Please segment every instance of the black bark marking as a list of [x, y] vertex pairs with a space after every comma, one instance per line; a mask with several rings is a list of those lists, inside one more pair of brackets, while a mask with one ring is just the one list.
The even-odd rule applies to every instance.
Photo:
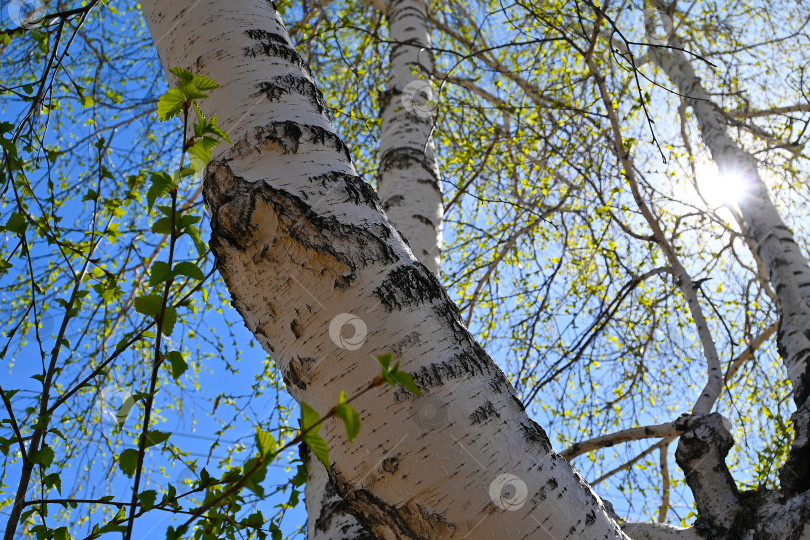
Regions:
[[253, 96], [264, 94], [270, 102], [274, 102], [279, 101], [285, 95], [297, 94], [307, 99], [316, 109], [321, 115], [326, 109], [323, 94], [317, 88], [311, 80], [305, 77], [289, 74], [284, 76], [275, 77], [258, 85], [258, 93]]
[[424, 171], [424, 177], [419, 179], [419, 183], [424, 183], [433, 186], [435, 190], [440, 190], [440, 183], [435, 170], [432, 165], [433, 161], [428, 158], [423, 151], [413, 148], [404, 147], [387, 150], [380, 158], [380, 163], [378, 171], [378, 178], [385, 172], [393, 170], [411, 170], [417, 166]]
[[309, 178], [311, 181], [319, 183], [325, 187], [332, 188], [339, 183], [347, 195], [346, 201], [359, 205], [365, 205], [373, 209], [381, 210], [382, 206], [376, 193], [370, 185], [363, 181], [360, 176], [336, 172]]
[[435, 276], [429, 272], [425, 266], [419, 263], [406, 266], [401, 266], [392, 271], [384, 282], [374, 292], [389, 313], [407, 306], [416, 305], [438, 299], [445, 299], [450, 302]]
[[[405, 200], [403, 196], [399, 195], [394, 195], [386, 200], [383, 205], [383, 209], [386, 211], [393, 207], [400, 206], [404, 200]], [[379, 186], [379, 181], [378, 184]]]
[[455, 525], [447, 521], [444, 516], [431, 511], [416, 502], [407, 502], [400, 506], [389, 505], [366, 489], [355, 489], [349, 484], [333, 469], [328, 469], [329, 475], [337, 489], [338, 493], [348, 505], [350, 511], [366, 529], [379, 538], [451, 538], [456, 528]]
[[529, 418], [528, 423], [524, 422], [520, 422], [521, 429], [526, 440], [530, 443], [539, 445], [543, 452], [547, 454], [553, 449], [549, 438], [541, 426]]
[[288, 388], [296, 387], [301, 390], [305, 390], [311, 381], [310, 372], [316, 361], [313, 357], [299, 357], [290, 361], [286, 370], [282, 370], [282, 377], [285, 384]]
[[424, 366], [412, 374], [417, 385], [424, 393], [427, 389], [440, 387], [450, 380], [458, 379], [463, 377], [470, 378], [488, 373], [494, 365], [489, 357], [468, 351], [461, 351], [449, 360]]
[[436, 225], [428, 218], [424, 216], [416, 214], [415, 213], [412, 217], [418, 221], [430, 227], [435, 229]]
[[342, 277], [344, 287], [354, 280], [354, 270], [358, 267], [374, 261], [396, 262], [398, 258], [386, 240], [387, 231], [371, 231], [367, 228], [341, 223], [334, 216], [322, 217], [301, 199], [283, 190], [275, 189], [264, 182], [248, 183], [233, 175], [226, 160], [212, 163], [206, 170], [204, 196], [212, 215], [212, 233], [210, 245], [215, 257], [220, 257], [223, 252], [221, 248], [222, 242], [226, 242], [238, 250], [245, 251], [252, 243], [257, 230], [253, 217], [257, 201], [261, 200], [272, 209], [278, 220], [278, 229], [300, 245], [322, 254], [326, 254], [349, 267], [353, 272]]
[[290, 325], [290, 328], [294, 335], [295, 335], [296, 339], [300, 338], [303, 334], [303, 329], [297, 320], [293, 320]]
[[257, 46], [253, 47], [245, 47], [244, 52], [246, 57], [255, 57], [261, 54], [275, 59], [281, 58], [293, 64], [302, 69], [306, 73], [311, 75], [311, 72], [306, 62], [296, 49], [290, 45], [286, 39], [281, 35], [258, 29], [246, 30], [248, 37], [258, 42]]
[[383, 471], [389, 474], [394, 474], [398, 470], [399, 466], [399, 454], [387, 458], [383, 460], [381, 467]]
[[470, 415], [470, 419], [472, 424], [482, 423], [493, 416], [500, 418], [500, 415], [496, 409], [491, 401], [487, 401], [485, 404], [479, 407], [474, 411]]

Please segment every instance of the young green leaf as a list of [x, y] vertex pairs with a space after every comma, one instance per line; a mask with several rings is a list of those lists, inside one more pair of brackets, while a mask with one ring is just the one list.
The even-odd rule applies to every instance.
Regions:
[[158, 101], [157, 108], [158, 119], [161, 121], [167, 120], [173, 117], [182, 111], [186, 100], [184, 92], [177, 88], [170, 89], [161, 96]]
[[171, 177], [165, 173], [161, 172], [159, 173], [153, 173], [149, 176], [151, 184], [147, 194], [148, 209], [151, 211], [156, 199], [164, 194], [169, 192], [174, 185]]
[[264, 458], [276, 450], [277, 443], [272, 434], [264, 430], [258, 429], [255, 438], [257, 446], [262, 457]]
[[169, 71], [180, 79], [181, 82], [185, 82], [193, 80], [193, 74], [189, 70], [178, 67], [174, 68], [170, 68]]
[[155, 261], [150, 270], [150, 276], [149, 285], [154, 286], [169, 280], [173, 275], [170, 266], [165, 261]]
[[335, 414], [338, 418], [342, 419], [344, 423], [349, 441], [352, 442], [358, 434], [360, 429], [360, 419], [358, 414], [347, 401], [347, 397], [345, 391], [341, 391]]
[[330, 467], [331, 465], [329, 458], [328, 446], [325, 440], [317, 433], [313, 430], [303, 435], [302, 439], [310, 448], [322, 464], [326, 467]]
[[148, 316], [156, 317], [160, 312], [163, 302], [162, 296], [153, 294], [137, 297], [134, 301], [134, 306], [137, 313]]
[[120, 454], [118, 460], [119, 467], [123, 473], [130, 477], [134, 475], [137, 465], [138, 455], [138, 451], [134, 449], [127, 449]]
[[192, 262], [180, 262], [175, 265], [173, 272], [174, 276], [182, 275], [193, 279], [200, 280], [200, 281], [204, 279], [204, 275], [201, 269], [197, 265]]
[[43, 447], [33, 454], [29, 456], [29, 460], [33, 463], [38, 464], [45, 468], [49, 467], [52, 463], [54, 459], [55, 455], [53, 449], [47, 445], [43, 445]]
[[315, 455], [326, 467], [330, 467], [328, 448], [326, 441], [317, 433], [320, 431], [321, 424], [315, 425], [319, 422], [320, 418], [319, 414], [314, 409], [304, 402], [301, 402], [301, 413], [300, 424], [302, 436], [302, 440], [310, 447]]
[[171, 434], [170, 432], [164, 432], [157, 430], [150, 430], [147, 435], [145, 449], [150, 447], [164, 442], [170, 438]]
[[177, 313], [175, 308], [171, 306], [166, 306], [162, 323], [161, 332], [166, 336], [170, 336], [172, 333], [174, 328], [177, 321]]
[[167, 354], [167, 358], [170, 363], [172, 377], [176, 380], [188, 369], [188, 365], [184, 359], [182, 354], [178, 351], [172, 351]]
[[157, 493], [155, 490], [146, 490], [138, 494], [138, 498], [140, 505], [143, 510], [148, 510], [154, 507], [155, 502]]
[[393, 386], [399, 385], [416, 395], [420, 395], [421, 393], [413, 378], [409, 373], [399, 370], [399, 362], [392, 368], [389, 366], [392, 359], [392, 353], [386, 353], [377, 357], [382, 369], [381, 377], [384, 381]]
[[51, 488], [56, 487], [57, 491], [61, 494], [61, 478], [59, 473], [52, 473], [44, 476], [43, 481], [47, 488]]

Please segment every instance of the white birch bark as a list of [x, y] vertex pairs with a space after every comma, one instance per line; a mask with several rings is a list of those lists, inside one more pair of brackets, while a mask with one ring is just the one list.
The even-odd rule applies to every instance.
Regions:
[[[702, 85], [691, 64], [680, 49], [650, 48], [649, 56], [663, 71], [693, 110], [704, 143], [709, 149], [721, 173], [740, 175], [745, 185], [745, 192], [737, 203], [748, 234], [757, 246], [757, 254], [765, 264], [778, 299], [779, 327], [777, 334], [778, 348], [793, 386], [794, 401], [799, 409], [805, 409], [805, 415], [794, 415], [795, 440], [804, 442], [803, 447], [794, 444], [788, 464], [781, 472], [782, 487], [790, 493], [800, 493], [810, 488], [810, 447], [807, 443], [808, 424], [806, 420], [810, 405], [807, 398], [810, 393], [810, 267], [806, 258], [797, 244], [790, 229], [786, 226], [771, 200], [766, 186], [759, 174], [755, 158], [745, 151], [729, 136], [727, 122]], [[677, 37], [671, 36], [669, 42], [672, 47], [683, 47]]]
[[427, 24], [426, 3], [422, 0], [394, 0], [390, 4], [387, 14], [391, 44], [388, 87], [381, 95], [382, 134], [380, 144], [380, 159], [377, 177], [377, 191], [388, 216], [410, 245], [417, 259], [427, 266], [431, 272], [438, 273], [442, 241], [443, 202], [433, 139], [431, 135], [436, 118], [437, 95], [431, 82], [434, 64]]
[[415, 378], [424, 395], [416, 397], [401, 389], [381, 388], [355, 401], [363, 424], [358, 439], [350, 445], [338, 420], [327, 421], [321, 430], [330, 447], [333, 464], [330, 474], [343, 498], [369, 531], [381, 538], [625, 538], [609, 511], [568, 463], [552, 451], [546, 432], [528, 417], [509, 382], [460, 322], [459, 312], [433, 274], [415, 260], [412, 253], [386, 217], [373, 190], [356, 175], [345, 146], [334, 133], [321, 96], [292, 45], [272, 3], [261, 0], [147, 0], [142, 6], [164, 68], [182, 66], [222, 84], [203, 104], [236, 143], [231, 147], [219, 147], [205, 174], [204, 196], [212, 219], [211, 248], [236, 308], [263, 347], [274, 356], [292, 395], [324, 413], [336, 402], [340, 389], [354, 395], [380, 371], [374, 355], [391, 352]]
[[[385, 15], [389, 23], [389, 39], [391, 43], [389, 83], [381, 98], [382, 136], [380, 142], [380, 160], [377, 179], [378, 193], [392, 223], [407, 238], [415, 256], [435, 274], [439, 271], [442, 238], [443, 208], [438, 169], [431, 132], [435, 119], [435, 102], [431, 80], [433, 61], [426, 19], [426, 4], [418, 0], [393, 2], [393, 11], [389, 4], [374, 6]], [[367, 533], [346, 508], [332, 484], [317, 480], [327, 474], [318, 460], [308, 462], [308, 478], [306, 496], [309, 540], [333, 540], [339, 538], [360, 538]]]

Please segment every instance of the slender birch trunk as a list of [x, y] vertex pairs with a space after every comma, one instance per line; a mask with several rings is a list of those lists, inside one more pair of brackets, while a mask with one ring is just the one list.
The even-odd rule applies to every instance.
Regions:
[[387, 89], [381, 96], [382, 135], [380, 142], [380, 160], [377, 178], [377, 191], [388, 216], [410, 245], [416, 257], [433, 273], [438, 273], [442, 240], [443, 203], [433, 139], [431, 135], [436, 119], [436, 94], [431, 81], [434, 65], [427, 22], [426, 3], [422, 0], [393, 0], [387, 14], [391, 46]]
[[236, 308], [263, 347], [275, 358], [292, 395], [324, 413], [336, 402], [340, 389], [352, 394], [369, 383], [379, 369], [374, 355], [392, 352], [424, 391], [418, 398], [401, 389], [381, 388], [355, 401], [363, 423], [359, 437], [350, 445], [338, 420], [326, 421], [321, 431], [330, 446], [333, 467], [328, 471], [344, 500], [369, 531], [381, 538], [624, 538], [611, 513], [569, 464], [553, 451], [544, 430], [528, 417], [509, 382], [460, 322], [460, 314], [436, 278], [415, 257], [384, 213], [374, 191], [356, 175], [346, 147], [333, 131], [321, 95], [291, 42], [272, 3], [261, 0], [148, 0], [142, 6], [164, 68], [181, 66], [212, 78], [223, 86], [202, 104], [236, 143], [217, 152], [205, 173], [204, 195], [212, 220], [211, 248]]
[[744, 150], [729, 136], [727, 122], [717, 106], [703, 87], [692, 66], [681, 50], [682, 46], [677, 37], [671, 36], [669, 42], [673, 49], [651, 48], [648, 55], [664, 72], [694, 112], [703, 142], [709, 149], [721, 173], [740, 175], [747, 189], [737, 204], [744, 222], [745, 232], [757, 245], [757, 254], [765, 264], [778, 300], [779, 326], [777, 337], [777, 345], [793, 387], [793, 397], [798, 410], [792, 418], [796, 436], [788, 463], [780, 472], [781, 487], [786, 494], [800, 493], [810, 488], [810, 442], [807, 437], [810, 426], [810, 300], [810, 267], [806, 258], [795, 241], [791, 230], [786, 226], [771, 200], [766, 186], [759, 174], [755, 158]]

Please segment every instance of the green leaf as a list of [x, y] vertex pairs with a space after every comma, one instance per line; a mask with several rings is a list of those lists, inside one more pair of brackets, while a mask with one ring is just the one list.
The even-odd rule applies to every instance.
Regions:
[[172, 233], [172, 224], [171, 219], [167, 217], [164, 217], [157, 220], [153, 225], [151, 231], [157, 234], [167, 234], [167, 235]]
[[156, 498], [157, 492], [154, 490], [146, 490], [138, 494], [138, 498], [140, 505], [143, 510], [150, 510], [154, 505]]
[[61, 478], [59, 473], [53, 473], [46, 475], [43, 479], [44, 484], [47, 488], [51, 488], [56, 487], [57, 491], [61, 494]]
[[119, 467], [122, 471], [125, 474], [129, 477], [133, 476], [136, 470], [138, 458], [138, 451], [135, 449], [127, 449], [120, 454], [118, 460]]
[[393, 356], [392, 353], [386, 353], [377, 356], [378, 362], [382, 367], [384, 372], [388, 371]]
[[349, 442], [352, 442], [358, 434], [360, 429], [360, 419], [358, 413], [347, 402], [347, 397], [345, 391], [341, 391], [338, 404], [336, 408], [336, 416], [344, 421]]
[[191, 262], [181, 262], [176, 264], [173, 271], [174, 276], [181, 275], [194, 279], [201, 281], [205, 277], [201, 269], [195, 264]]
[[93, 107], [94, 103], [94, 99], [92, 97], [83, 95], [79, 97], [80, 102], [83, 108]]
[[210, 161], [212, 149], [220, 143], [212, 137], [205, 136], [197, 140], [192, 147], [188, 150], [191, 167], [196, 171], [200, 171], [206, 167]]
[[[267, 464], [263, 464], [256, 469], [257, 470], [250, 474], [244, 482], [244, 486], [249, 489], [259, 497], [264, 499], [264, 488], [259, 484], [265, 479], [267, 470]], [[245, 463], [244, 469], [246, 472], [252, 470], [258, 463], [257, 458], [252, 458]]]
[[175, 325], [177, 321], [177, 313], [175, 308], [171, 306], [166, 306], [162, 323], [161, 332], [166, 336], [170, 336], [172, 333]]
[[188, 526], [184, 525], [179, 525], [176, 530], [173, 526], [169, 526], [166, 532], [166, 540], [180, 540], [184, 536], [188, 529]]
[[191, 81], [193, 78], [193, 74], [188, 70], [183, 68], [175, 67], [168, 70], [175, 75], [183, 82]]
[[167, 91], [159, 98], [157, 106], [158, 119], [161, 121], [167, 120], [173, 117], [182, 111], [186, 100], [184, 93], [180, 89], [172, 88]]
[[53, 531], [53, 540], [71, 540], [71, 536], [67, 527], [63, 526], [58, 528]]
[[202, 241], [201, 236], [198, 229], [195, 226], [191, 225], [184, 229], [187, 234], [189, 235], [193, 242], [197, 251], [198, 256], [202, 257], [206, 254], [207, 250], [207, 245]]
[[399, 370], [399, 361], [393, 368], [389, 368], [392, 357], [391, 353], [378, 355], [378, 361], [382, 367], [382, 371], [381, 375], [384, 381], [393, 386], [399, 385], [416, 395], [420, 395], [421, 393], [413, 378], [409, 373]]
[[192, 214], [183, 214], [180, 218], [177, 224], [177, 229], [184, 230], [197, 223], [202, 220], [201, 216], [196, 215]]
[[313, 430], [303, 435], [302, 439], [310, 448], [322, 464], [327, 468], [331, 466], [329, 455], [328, 446], [325, 440], [317, 433]]
[[170, 432], [164, 432], [157, 430], [150, 430], [147, 435], [145, 449], [155, 445], [160, 444], [164, 442], [170, 438], [171, 434]]
[[179, 351], [172, 351], [167, 354], [167, 358], [170, 363], [171, 369], [171, 373], [172, 377], [176, 380], [187, 370], [188, 366], [182, 355]]
[[174, 276], [168, 263], [163, 261], [155, 261], [150, 270], [150, 276], [149, 285], [154, 286], [169, 280]]
[[320, 416], [314, 409], [304, 402], [301, 402], [301, 415], [300, 424], [302, 436], [302, 440], [310, 447], [315, 455], [326, 467], [330, 467], [328, 447], [327, 443], [318, 433], [321, 427], [321, 423], [314, 427], [320, 420]]
[[9, 232], [17, 234], [23, 233], [28, 224], [27, 220], [23, 214], [16, 212], [14, 212], [9, 218], [6, 223], [5, 228]]
[[272, 434], [259, 428], [255, 436], [256, 443], [262, 457], [266, 457], [276, 450], [277, 443]]
[[50, 466], [53, 462], [55, 455], [53, 449], [46, 445], [42, 445], [44, 446], [28, 458], [33, 463], [38, 464], [46, 468]]
[[151, 173], [150, 178], [151, 184], [147, 194], [148, 209], [151, 210], [157, 198], [169, 192], [174, 186], [174, 184], [171, 177], [165, 173], [159, 172], [161, 173]]
[[[300, 402], [301, 411], [300, 426], [302, 430], [308, 429], [317, 423], [320, 419], [319, 414], [310, 406], [304, 402]], [[313, 431], [317, 432], [320, 428], [320, 425]]]
[[200, 75], [194, 75], [191, 81], [198, 89], [205, 91], [212, 90], [220, 87], [220, 85], [211, 79]]
[[179, 83], [179, 88], [182, 92], [188, 101], [202, 99], [208, 96], [200, 91], [192, 79], [192, 81], [184, 81]]
[[211, 121], [206, 127], [205, 131], [216, 135], [227, 142], [231, 144], [231, 141], [226, 133], [222, 129], [217, 126], [217, 119], [216, 115], [213, 115]]
[[137, 312], [147, 316], [157, 317], [159, 315], [163, 302], [163, 297], [155, 294], [148, 295], [137, 297], [134, 301], [134, 305]]

